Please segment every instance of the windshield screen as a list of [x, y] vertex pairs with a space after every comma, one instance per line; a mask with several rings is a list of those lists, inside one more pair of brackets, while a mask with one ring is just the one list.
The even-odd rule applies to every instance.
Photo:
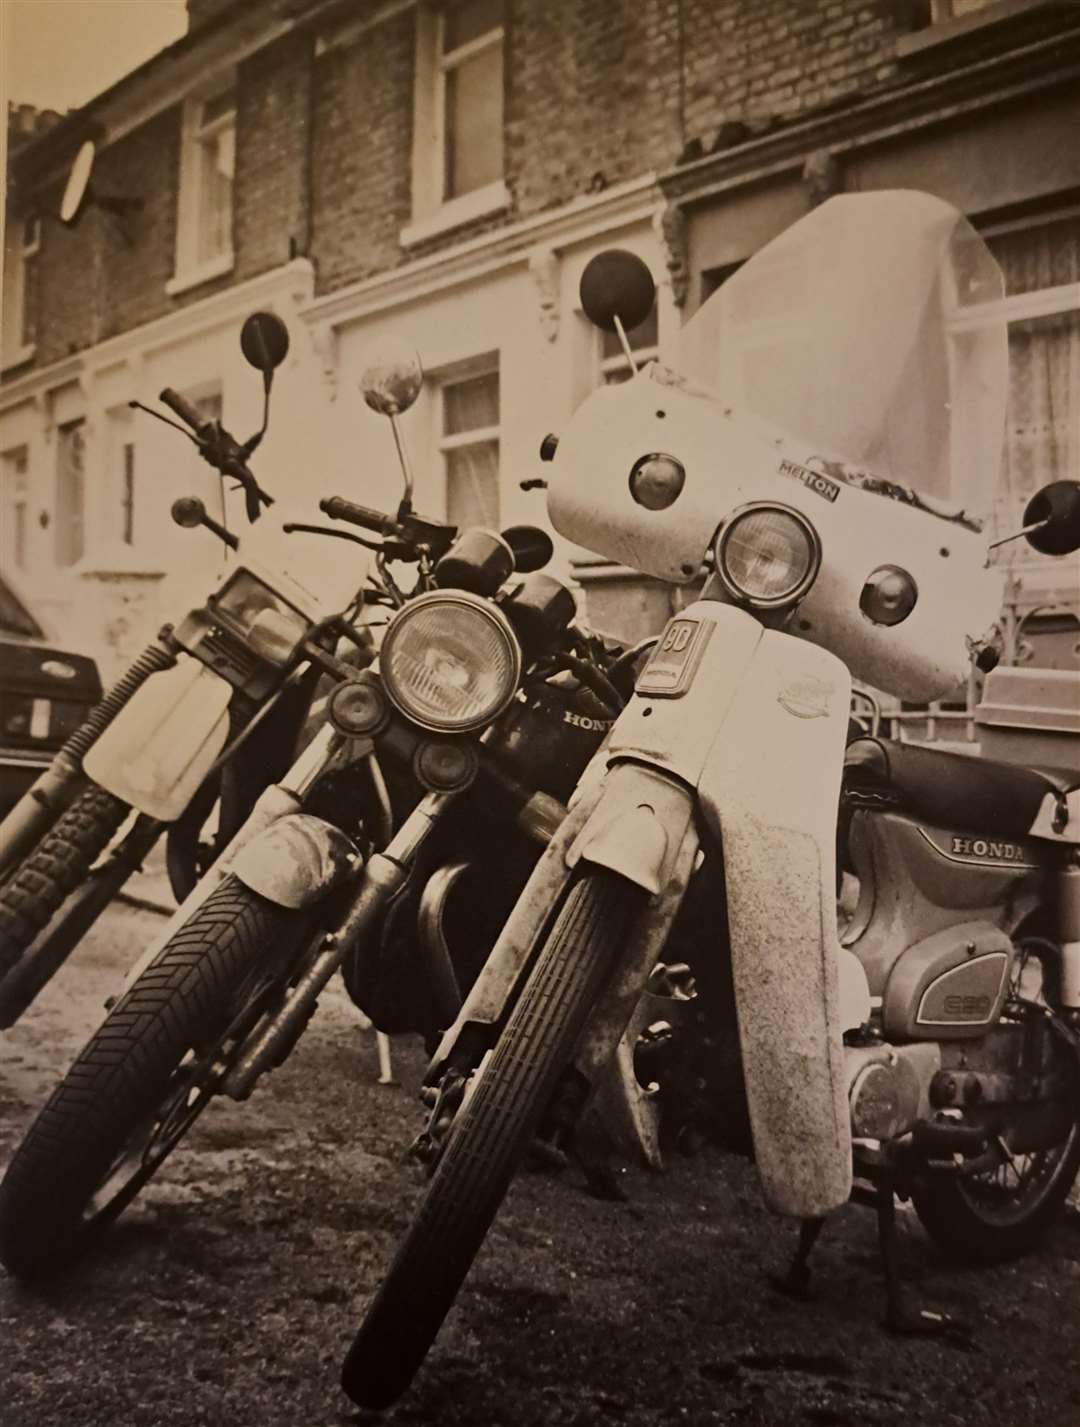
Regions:
[[905, 190], [835, 196], [792, 226], [737, 270], [687, 324], [681, 336], [677, 371], [736, 410], [747, 411], [816, 448], [822, 462], [837, 460], [974, 514], [990, 511], [1003, 445], [1007, 373], [1006, 322], [998, 305], [1005, 294], [1002, 274], [985, 243], [957, 210], [930, 195]]

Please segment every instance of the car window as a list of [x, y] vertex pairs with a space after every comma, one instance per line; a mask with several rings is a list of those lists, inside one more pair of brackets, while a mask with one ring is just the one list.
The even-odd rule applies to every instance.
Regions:
[[44, 631], [24, 604], [4, 581], [0, 578], [0, 635], [13, 635], [40, 638], [44, 637]]

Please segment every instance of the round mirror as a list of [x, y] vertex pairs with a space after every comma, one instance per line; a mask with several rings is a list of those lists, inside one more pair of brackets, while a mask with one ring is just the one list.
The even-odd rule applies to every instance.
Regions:
[[360, 388], [368, 406], [380, 414], [394, 416], [408, 410], [417, 399], [423, 380], [423, 369], [418, 353], [405, 342], [398, 339], [384, 339], [370, 350], [360, 377]]
[[539, 528], [527, 525], [511, 526], [501, 532], [503, 540], [509, 545], [514, 557], [514, 568], [517, 573], [529, 573], [543, 568], [552, 558], [554, 551], [553, 542], [546, 532]]
[[596, 254], [583, 270], [579, 288], [581, 304], [590, 321], [603, 330], [611, 332], [616, 331], [615, 318], [619, 318], [626, 332], [641, 324], [651, 311], [655, 297], [655, 284], [647, 265], [636, 255], [626, 250], [612, 249]]
[[289, 349], [289, 334], [285, 323], [275, 314], [267, 312], [256, 312], [246, 319], [241, 330], [240, 341], [242, 353], [250, 365], [266, 374], [272, 372], [284, 361]]
[[1080, 548], [1080, 481], [1061, 480], [1043, 487], [1032, 497], [1024, 511], [1023, 522], [1025, 526], [1046, 522], [1041, 528], [1028, 534], [1026, 538], [1029, 544], [1040, 553], [1059, 556], [1073, 553]]
[[194, 528], [202, 524], [206, 517], [205, 507], [199, 497], [180, 497], [175, 500], [171, 508], [171, 516], [174, 522], [183, 528]]
[[73, 162], [61, 201], [59, 212], [60, 221], [67, 225], [71, 225], [76, 221], [84, 206], [89, 193], [90, 179], [95, 156], [95, 143], [91, 140], [86, 140], [81, 146]]

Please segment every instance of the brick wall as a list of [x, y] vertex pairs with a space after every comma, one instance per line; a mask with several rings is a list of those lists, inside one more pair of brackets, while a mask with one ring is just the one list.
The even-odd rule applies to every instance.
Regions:
[[283, 264], [308, 247], [308, 152], [313, 40], [304, 33], [284, 39], [256, 55], [241, 68], [238, 87], [237, 141], [234, 236], [236, 259], [233, 280], [242, 280]]
[[684, 0], [686, 138], [709, 138], [721, 124], [797, 115], [880, 86], [895, 77], [894, 46], [897, 33], [911, 29], [905, 6], [884, 0], [704, 0]]
[[545, 5], [534, 0], [514, 0], [509, 29], [510, 60], [507, 125], [507, 178], [521, 215], [561, 204], [589, 191], [674, 162], [681, 145], [678, 121], [678, 7], [670, 0], [553, 0]]
[[394, 266], [403, 260], [397, 234], [408, 220], [411, 201], [410, 186], [414, 16], [407, 11], [362, 36], [357, 43], [329, 51], [316, 62], [314, 80], [312, 198], [313, 236], [311, 254], [315, 262], [319, 289], [324, 292]]
[[[179, 168], [180, 114], [178, 107], [162, 113], [98, 155], [94, 176], [104, 193], [113, 192], [142, 199], [142, 210], [118, 223], [108, 215], [90, 209], [85, 216], [96, 220], [104, 261], [105, 282], [100, 287], [100, 336], [110, 337], [171, 310], [176, 303], [165, 294], [165, 284], [173, 274], [176, 233], [176, 206]], [[124, 228], [132, 235], [130, 245], [123, 236]]]

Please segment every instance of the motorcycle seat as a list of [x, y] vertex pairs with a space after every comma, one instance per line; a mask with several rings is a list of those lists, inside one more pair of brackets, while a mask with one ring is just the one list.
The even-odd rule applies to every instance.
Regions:
[[939, 827], [1019, 838], [1028, 835], [1048, 793], [1053, 796], [1060, 814], [1067, 817], [1066, 797], [1080, 786], [1080, 771], [1005, 763], [978, 756], [954, 753], [916, 744], [866, 736], [849, 742], [845, 756], [843, 790], [850, 804], [893, 808]]

